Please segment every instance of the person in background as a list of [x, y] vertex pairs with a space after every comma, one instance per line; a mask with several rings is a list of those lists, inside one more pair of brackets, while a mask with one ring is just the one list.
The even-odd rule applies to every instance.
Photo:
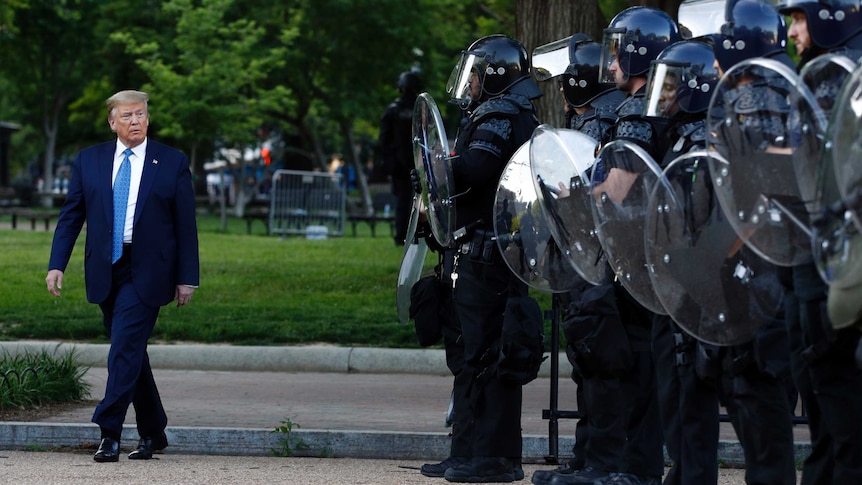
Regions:
[[421, 80], [415, 72], [407, 71], [400, 74], [398, 81], [399, 96], [386, 109], [380, 124], [379, 145], [384, 171], [391, 176], [391, 190], [397, 201], [395, 208], [395, 231], [394, 240], [396, 245], [403, 245], [406, 238], [413, 197], [413, 191], [410, 178], [410, 171], [414, 167], [412, 137], [412, 122], [414, 105], [421, 90]]

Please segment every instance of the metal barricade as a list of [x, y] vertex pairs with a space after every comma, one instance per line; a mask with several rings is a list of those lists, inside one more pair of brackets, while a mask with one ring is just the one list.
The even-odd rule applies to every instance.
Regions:
[[326, 228], [325, 235], [336, 236], [343, 236], [345, 223], [346, 190], [342, 183], [342, 175], [322, 172], [287, 170], [278, 170], [273, 173], [270, 200], [270, 234], [290, 234], [319, 235], [322, 227]]

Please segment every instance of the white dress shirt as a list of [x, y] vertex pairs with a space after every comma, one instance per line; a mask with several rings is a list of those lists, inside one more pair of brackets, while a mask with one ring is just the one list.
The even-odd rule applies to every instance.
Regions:
[[[133, 154], [129, 157], [131, 165], [131, 173], [128, 202], [124, 232], [123, 243], [131, 243], [133, 235], [133, 225], [139, 190], [143, 169], [147, 143], [146, 137], [143, 142], [136, 147], [132, 148]], [[116, 149], [114, 159], [112, 177], [112, 187], [125, 156], [123, 152], [128, 148], [118, 139], [116, 145]]]

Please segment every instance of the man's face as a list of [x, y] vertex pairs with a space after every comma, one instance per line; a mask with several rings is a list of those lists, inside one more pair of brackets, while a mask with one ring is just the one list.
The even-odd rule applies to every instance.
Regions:
[[478, 74], [475, 68], [471, 73], [469, 80], [469, 95], [471, 100], [475, 102], [480, 101], [482, 88], [480, 79]]
[[148, 120], [148, 112], [146, 103], [140, 102], [141, 103], [120, 104], [113, 110], [108, 120], [111, 129], [115, 132], [122, 143], [129, 148], [133, 148], [141, 144], [147, 136]]
[[659, 97], [659, 107], [661, 112], [667, 116], [674, 114], [677, 110], [675, 103], [678, 83], [678, 79], [675, 75], [668, 73], [663, 82]]
[[791, 22], [788, 28], [788, 37], [793, 41], [797, 51], [800, 56], [803, 52], [811, 47], [811, 41], [807, 25], [807, 18], [804, 12], [798, 11], [793, 11], [790, 16], [791, 18]]
[[619, 65], [617, 56], [615, 56], [614, 59], [609, 67], [609, 70], [614, 81], [617, 89], [620, 90], [627, 91], [628, 85], [628, 78], [622, 70]]

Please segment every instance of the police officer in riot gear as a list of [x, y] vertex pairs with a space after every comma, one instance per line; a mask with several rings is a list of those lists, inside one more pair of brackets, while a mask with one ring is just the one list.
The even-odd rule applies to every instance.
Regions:
[[[782, 320], [764, 314], [765, 324], [756, 332], [755, 343], [720, 348], [697, 341], [667, 316], [657, 316], [653, 323], [653, 350], [656, 362], [660, 405], [667, 449], [673, 464], [665, 479], [664, 484], [717, 483], [718, 401], [721, 396], [744, 450], [747, 483], [787, 485], [795, 483], [791, 413], [786, 385], [788, 348]], [[667, 149], [662, 167], [686, 153], [706, 147], [705, 114], [719, 77], [718, 66], [711, 42], [702, 39], [678, 42], [664, 50], [652, 67], [646, 103], [648, 116], [666, 116], [671, 120], [664, 145]], [[698, 224], [721, 226], [721, 217], [709, 223], [710, 213], [721, 210], [707, 190], [686, 192], [688, 215], [700, 231]], [[753, 267], [759, 285], [768, 284], [772, 288], [779, 287], [773, 271], [764, 267], [767, 263], [743, 246], [722, 267], [735, 268], [734, 261]], [[709, 176], [704, 173], [681, 177], [681, 184], [693, 184], [697, 177]], [[727, 35], [739, 35], [746, 30], [725, 28], [716, 41]], [[696, 167], [675, 165], [672, 170], [695, 174]], [[716, 273], [714, 278], [732, 282], [736, 279]], [[732, 0], [727, 5], [729, 14], [736, 1]], [[728, 249], [719, 245], [715, 250], [725, 253]], [[699, 193], [711, 200], [695, 199]], [[772, 9], [773, 22], [779, 14]], [[750, 318], [745, 313], [736, 318]], [[725, 232], [733, 232], [728, 224]], [[741, 18], [737, 25], [745, 24]]]
[[379, 143], [384, 171], [391, 176], [391, 190], [397, 201], [395, 209], [395, 243], [402, 246], [405, 242], [413, 197], [413, 192], [410, 180], [410, 172], [413, 167], [412, 128], [413, 111], [416, 99], [421, 90], [421, 81], [417, 73], [410, 71], [401, 72], [398, 81], [399, 96], [386, 108], [380, 124]]
[[[786, 307], [791, 351], [791, 361], [793, 376], [806, 410], [813, 447], [803, 463], [802, 484], [827, 484], [862, 483], [862, 371], [855, 364], [854, 353], [860, 341], [860, 331], [854, 326], [835, 330], [828, 318], [827, 305], [828, 287], [819, 276], [813, 262], [791, 267]], [[800, 67], [820, 54], [831, 52], [857, 59], [862, 45], [862, 7], [859, 0], [785, 0], [779, 4], [779, 12], [792, 17], [787, 36], [794, 41], [801, 58]]]
[[[722, 383], [720, 394], [744, 451], [746, 467], [746, 481], [750, 483], [794, 484], [796, 480], [792, 431], [792, 412], [789, 399], [789, 346], [784, 321], [772, 320], [763, 325], [756, 333], [753, 342], [721, 349]], [[728, 0], [725, 5], [725, 21], [720, 33], [713, 36], [715, 56], [721, 72], [728, 70], [735, 64], [749, 58], [766, 57], [792, 67], [792, 61], [786, 52], [787, 33], [783, 16], [771, 5], [757, 0]], [[744, 246], [741, 251], [751, 252]]]
[[[572, 378], [577, 385], [577, 404], [581, 416], [577, 423], [572, 458], [553, 470], [537, 470], [530, 480], [537, 485], [546, 485], [557, 475], [568, 475], [585, 483], [605, 477], [616, 470], [625, 437], [625, 431], [619, 418], [622, 414], [621, 397], [619, 393], [619, 378], [598, 375], [579, 363], [572, 341], [567, 335], [567, 356], [573, 367]], [[567, 49], [569, 64], [563, 72], [557, 76], [565, 103], [566, 127], [583, 132], [602, 144], [609, 141], [610, 131], [617, 118], [615, 109], [626, 96], [613, 85], [599, 80], [599, 68], [601, 56], [601, 44], [593, 41], [586, 34], [575, 34], [569, 38]], [[573, 325], [586, 325], [585, 316], [572, 309], [583, 307], [584, 290], [591, 286], [584, 282], [560, 297], [564, 332]], [[601, 316], [594, 316], [592, 324], [599, 325]]]
[[759, 57], [774, 59], [790, 67], [795, 67], [791, 58], [787, 53], [787, 28], [783, 17], [771, 4], [757, 0], [727, 0], [724, 6], [724, 23], [720, 29], [720, 33], [713, 34], [715, 55], [722, 73], [727, 71], [734, 65], [744, 60]]
[[826, 52], [845, 55], [852, 60], [857, 60], [862, 51], [862, 11], [859, 0], [781, 0], [778, 5], [780, 13], [790, 16], [792, 21], [788, 28], [787, 36], [793, 41], [800, 56], [800, 70], [808, 61]]
[[[619, 453], [618, 470], [599, 482], [605, 484], [658, 484], [664, 472], [664, 463], [662, 449], [662, 434], [658, 412], [655, 375], [650, 350], [650, 330], [653, 314], [636, 301], [618, 282], [614, 281], [612, 285], [608, 285], [609, 297], [615, 298], [619, 316], [630, 343], [634, 364], [630, 372], [619, 380], [623, 412], [619, 418], [627, 436]], [[646, 7], [631, 7], [616, 15], [604, 32], [600, 72], [601, 79], [614, 85], [628, 97], [616, 109], [618, 119], [611, 131], [611, 139], [627, 139], [644, 148], [654, 157], [659, 153], [659, 139], [664, 128], [664, 123], [643, 117], [643, 100], [649, 66], [663, 49], [679, 39], [678, 27], [667, 14], [657, 9]], [[611, 182], [616, 172], [602, 173], [603, 167], [595, 166], [594, 180]], [[551, 484], [582, 483], [575, 476], [557, 475], [551, 480]]]
[[610, 131], [617, 120], [616, 109], [625, 98], [625, 94], [616, 89], [615, 85], [598, 79], [601, 57], [601, 44], [586, 40], [575, 43], [570, 50], [570, 65], [561, 77], [561, 87], [565, 100], [571, 108], [566, 114], [567, 124], [569, 128], [583, 132], [603, 144], [610, 140]]
[[[704, 484], [717, 483], [718, 397], [714, 383], [696, 374], [698, 342], [680, 328], [668, 315], [655, 315], [652, 324], [652, 347], [656, 373], [659, 406], [666, 447], [671, 465], [664, 481], [664, 485]], [[705, 132], [704, 119], [710, 96], [719, 76], [714, 67], [715, 59], [711, 45], [697, 40], [688, 40], [675, 43], [664, 49], [654, 62], [650, 73], [645, 103], [645, 116], [669, 120], [665, 138], [662, 142], [666, 152], [659, 162], [663, 168], [681, 155], [705, 147]]]
[[[444, 329], [448, 365], [455, 375], [454, 393], [455, 419], [450, 457], [440, 464], [424, 465], [421, 471], [425, 476], [442, 476], [453, 482], [510, 482], [524, 478], [520, 463], [522, 448], [521, 426], [522, 384], [505, 376], [501, 370], [505, 364], [499, 361], [504, 313], [511, 300], [526, 296], [527, 288], [508, 269], [493, 238], [493, 210], [498, 181], [507, 162], [518, 148], [529, 139], [538, 123], [531, 100], [542, 95], [530, 76], [530, 66], [526, 51], [520, 43], [504, 35], [492, 35], [477, 40], [465, 51], [450, 80], [448, 90], [464, 114], [455, 145], [452, 167], [456, 197], [456, 247], [444, 249], [444, 279], [451, 283], [450, 307], [454, 322]], [[458, 338], [450, 337], [460, 330]]]

